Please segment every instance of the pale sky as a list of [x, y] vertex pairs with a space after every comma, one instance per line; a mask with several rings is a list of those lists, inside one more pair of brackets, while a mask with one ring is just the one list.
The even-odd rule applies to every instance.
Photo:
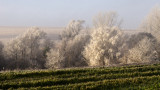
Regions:
[[92, 20], [93, 16], [97, 14], [99, 12], [116, 11], [123, 20], [123, 22], [122, 27], [128, 29], [136, 29], [143, 19], [150, 11], [154, 6], [159, 5], [160, 5], [160, 0], [0, 0], [0, 26], [33, 26], [54, 27], [64, 27], [71, 20], [76, 19], [81, 19], [86, 21], [86, 25], [91, 26], [92, 24]]

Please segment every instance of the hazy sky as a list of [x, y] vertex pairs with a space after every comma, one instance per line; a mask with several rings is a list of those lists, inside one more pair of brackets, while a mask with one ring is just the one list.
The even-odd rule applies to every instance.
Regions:
[[123, 24], [122, 26], [123, 28], [132, 29], [137, 28], [141, 21], [155, 5], [160, 5], [160, 0], [0, 0], [0, 26], [43, 26], [48, 27], [46, 26], [53, 27], [64, 27], [70, 20], [75, 19], [79, 19], [86, 20], [86, 24], [90, 26], [91, 26], [93, 16], [99, 12], [116, 11], [123, 20]]

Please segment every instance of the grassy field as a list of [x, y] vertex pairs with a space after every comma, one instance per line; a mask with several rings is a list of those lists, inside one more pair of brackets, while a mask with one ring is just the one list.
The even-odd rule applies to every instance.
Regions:
[[160, 64], [154, 64], [150, 65], [141, 65], [123, 66], [119, 67], [91, 68], [68, 69], [60, 70], [49, 70], [29, 71], [15, 71], [1, 72], [0, 75], [0, 89], [55, 89], [61, 90], [64, 89], [72, 89], [77, 90], [82, 89], [80, 90], [87, 89], [87, 90], [94, 89], [98, 90], [101, 89], [108, 89], [106, 90], [117, 89], [123, 90], [130, 89], [142, 89], [156, 90], [160, 88]]

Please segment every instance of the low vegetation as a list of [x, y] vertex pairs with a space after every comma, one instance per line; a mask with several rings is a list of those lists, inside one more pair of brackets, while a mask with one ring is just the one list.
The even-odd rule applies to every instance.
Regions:
[[95, 68], [88, 68], [70, 69], [52, 70], [22, 71], [9, 71], [1, 72], [0, 75], [0, 89], [50, 89], [54, 90], [59, 89], [88, 89], [86, 90], [95, 89], [144, 89], [159, 89], [160, 87], [160, 81], [159, 83], [160, 77], [160, 64], [153, 64], [151, 65], [133, 65], [129, 66], [113, 67], [107, 67], [101, 68], [103, 67]]

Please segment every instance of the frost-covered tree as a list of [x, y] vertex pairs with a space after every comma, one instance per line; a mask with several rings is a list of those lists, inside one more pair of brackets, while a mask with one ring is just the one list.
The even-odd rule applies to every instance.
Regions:
[[90, 66], [100, 66], [109, 65], [117, 62], [117, 57], [119, 57], [121, 53], [119, 51], [120, 48], [119, 47], [120, 43], [119, 42], [122, 35], [122, 33], [119, 27], [121, 22], [118, 18], [118, 16], [116, 12], [108, 12], [106, 13], [101, 13], [94, 17], [93, 22], [94, 25], [94, 29], [91, 35], [90, 43], [89, 44], [85, 46], [85, 51], [84, 49], [83, 54], [87, 62]]
[[69, 42], [64, 41], [64, 40], [59, 43], [55, 46], [58, 46], [53, 49], [52, 48], [48, 54], [47, 52], [47, 61], [46, 66], [49, 68], [57, 68], [72, 67], [86, 66], [87, 64], [83, 58], [82, 54], [81, 54], [84, 49], [84, 46], [88, 40], [89, 36], [87, 35], [82, 35], [82, 34], [75, 36], [76, 37], [72, 40], [67, 41]]
[[93, 24], [95, 28], [104, 27], [109, 26], [107, 27], [111, 27], [115, 26], [120, 27], [121, 23], [122, 23], [122, 19], [120, 19], [118, 18], [118, 14], [116, 12], [112, 11], [104, 13], [100, 13], [93, 17]]
[[83, 58], [82, 53], [82, 52], [84, 49], [85, 44], [87, 43], [89, 39], [89, 35], [85, 34], [79, 34], [78, 36], [77, 34], [73, 40], [69, 40], [68, 42], [65, 51], [66, 49], [65, 57], [66, 61], [65, 62], [66, 66], [71, 67], [77, 66], [75, 67], [82, 66], [86, 66], [87, 65]]
[[81, 20], [74, 21], [76, 20], [72, 20], [66, 27], [65, 29], [60, 36], [61, 37], [61, 41], [57, 44], [56, 44], [55, 48], [50, 51], [47, 55], [48, 56], [47, 59], [46, 67], [51, 68], [58, 68], [71, 67], [80, 66], [84, 66], [85, 64], [84, 59], [83, 61], [81, 52], [83, 51], [83, 47], [88, 39], [89, 39], [89, 36], [86, 34], [82, 34], [80, 33], [83, 28], [82, 24], [85, 22]]
[[31, 27], [33, 28], [30, 28], [24, 33], [20, 35], [8, 42], [4, 49], [5, 53], [6, 53], [6, 57], [9, 57], [7, 58], [14, 60], [16, 64], [15, 63], [15, 68], [19, 68], [21, 69], [30, 67], [33, 68], [33, 67], [36, 68], [43, 68], [44, 66], [45, 61], [43, 53], [43, 48], [42, 50], [41, 44], [45, 44], [41, 42], [46, 39], [46, 33], [40, 30], [36, 27]]
[[91, 39], [89, 44], [88, 45], [87, 44], [83, 53], [84, 56], [87, 61], [87, 63], [91, 66], [100, 66], [109, 65], [116, 62], [116, 57], [117, 57], [121, 54], [117, 51], [119, 51], [117, 45], [121, 35], [122, 35], [122, 33], [120, 29], [116, 27], [109, 27], [105, 26], [107, 27], [100, 27], [95, 29], [91, 35]]
[[53, 68], [51, 69], [56, 68], [63, 68], [64, 66], [64, 57], [59, 50], [60, 49], [52, 49], [47, 53], [47, 57], [46, 66], [48, 68]]
[[158, 55], [160, 59], [160, 7], [158, 6], [157, 6], [152, 9], [152, 10], [143, 21], [143, 22], [141, 26], [144, 31], [150, 33], [155, 37], [156, 37], [156, 38], [158, 42], [156, 46], [156, 49], [159, 55]]
[[156, 46], [156, 42], [154, 38], [155, 37], [150, 36], [150, 37], [145, 36], [144, 38], [139, 41], [136, 42], [138, 42], [133, 48], [129, 49], [129, 55], [127, 56], [128, 60], [127, 63], [143, 63], [150, 62], [154, 61], [158, 59], [158, 55], [156, 51], [155, 44]]
[[50, 50], [50, 49], [54, 48], [55, 42], [54, 44], [54, 40], [53, 42], [50, 38], [47, 37], [43, 39], [40, 45], [40, 49], [43, 51], [43, 55], [46, 59], [47, 58], [47, 54]]
[[124, 45], [125, 49], [123, 53], [124, 53], [123, 57], [121, 59], [120, 57], [120, 61], [124, 64], [135, 63], [140, 63], [153, 62], [158, 59], [158, 55], [156, 49], [156, 44], [157, 42], [155, 38], [152, 34], [143, 32], [140, 33], [131, 35], [129, 39], [126, 41]]
[[152, 10], [144, 20], [141, 26], [142, 28], [143, 29], [147, 32], [153, 34], [151, 35], [155, 36], [159, 43], [160, 41], [160, 9], [158, 6], [152, 9]]
[[60, 37], [62, 38], [60, 39], [72, 39], [77, 35], [78, 35], [81, 30], [82, 30], [83, 26], [82, 25], [84, 22], [84, 20], [79, 20], [75, 21], [77, 20], [72, 20], [72, 22], [71, 20], [67, 26], [66, 26], [65, 30], [61, 33]]

